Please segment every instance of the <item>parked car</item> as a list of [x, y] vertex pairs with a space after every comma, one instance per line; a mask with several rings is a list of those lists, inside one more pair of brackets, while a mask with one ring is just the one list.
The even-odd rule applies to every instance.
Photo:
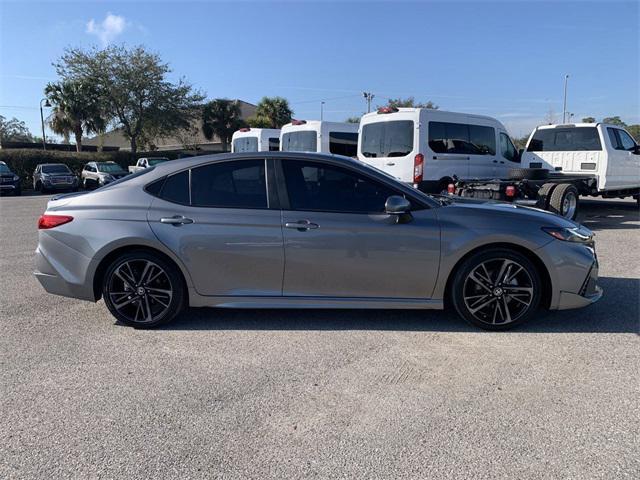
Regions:
[[280, 150], [292, 152], [308, 152], [329, 153], [351, 157], [356, 157], [357, 153], [358, 133], [358, 124], [323, 121], [294, 120], [282, 127], [280, 137]]
[[266, 151], [280, 151], [280, 129], [252, 128], [243, 128], [233, 133], [231, 147], [231, 153]]
[[78, 176], [70, 170], [67, 165], [59, 163], [38, 164], [33, 175], [33, 185], [34, 189], [43, 193], [50, 191], [57, 191], [61, 190], [74, 191], [78, 191], [79, 181]]
[[121, 178], [129, 174], [129, 172], [125, 170], [119, 165], [111, 160], [107, 162], [90, 162], [85, 165], [81, 174], [81, 181], [84, 189], [94, 189], [112, 182]]
[[450, 188], [451, 192], [466, 197], [505, 200], [536, 207], [573, 219], [577, 217], [579, 209], [579, 196], [600, 196], [606, 198], [617, 197], [622, 198], [633, 196], [640, 203], [640, 148], [633, 139], [622, 127], [598, 123], [582, 123], [580, 124], [550, 125], [539, 126], [532, 132], [522, 156], [523, 169], [512, 170], [506, 178], [463, 181], [454, 181]]
[[92, 301], [102, 299], [117, 320], [138, 327], [152, 327], [173, 319], [184, 307], [277, 308], [380, 308], [441, 309], [449, 301], [462, 318], [484, 329], [503, 330], [531, 318], [539, 307], [555, 310], [584, 307], [598, 300], [603, 292], [597, 285], [598, 264], [591, 231], [577, 224], [546, 212], [508, 204], [429, 196], [359, 161], [339, 156], [298, 153], [266, 152], [259, 154], [219, 154], [160, 164], [83, 195], [65, 195], [53, 198], [40, 218], [35, 275], [47, 292]]
[[21, 178], [13, 172], [12, 172], [5, 162], [0, 161], [0, 194], [9, 193], [17, 196], [21, 195]]
[[128, 169], [130, 173], [135, 173], [139, 171], [161, 163], [169, 161], [169, 159], [165, 157], [144, 157], [137, 160], [136, 166], [129, 166]]
[[499, 121], [491, 117], [423, 108], [404, 108], [384, 107], [361, 117], [358, 150], [358, 159], [426, 192], [439, 193], [446, 189], [454, 176], [461, 179], [490, 178], [504, 178], [509, 169], [520, 167], [520, 157], [505, 128]]

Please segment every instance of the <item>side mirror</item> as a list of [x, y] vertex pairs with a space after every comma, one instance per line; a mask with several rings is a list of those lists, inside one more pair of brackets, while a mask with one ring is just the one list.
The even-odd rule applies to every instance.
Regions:
[[411, 206], [409, 201], [405, 198], [401, 196], [397, 195], [392, 196], [388, 197], [385, 203], [385, 213], [392, 215], [398, 215], [406, 213], [410, 211]]
[[635, 146], [632, 153], [638, 155], [640, 155], [640, 145], [635, 145]]

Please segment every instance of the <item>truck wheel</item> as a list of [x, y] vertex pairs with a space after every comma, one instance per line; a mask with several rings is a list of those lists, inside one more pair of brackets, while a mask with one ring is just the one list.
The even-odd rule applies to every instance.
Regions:
[[575, 186], [568, 184], [559, 184], [553, 191], [549, 203], [548, 210], [567, 219], [573, 220], [577, 217], [579, 197], [578, 191]]
[[551, 192], [556, 186], [556, 184], [546, 183], [539, 189], [537, 194], [538, 198], [537, 207], [542, 209], [547, 210], [549, 205]]
[[509, 179], [520, 180], [524, 179], [535, 180], [542, 180], [548, 178], [549, 171], [547, 169], [531, 168], [512, 168], [514, 169], [509, 169], [508, 174]]

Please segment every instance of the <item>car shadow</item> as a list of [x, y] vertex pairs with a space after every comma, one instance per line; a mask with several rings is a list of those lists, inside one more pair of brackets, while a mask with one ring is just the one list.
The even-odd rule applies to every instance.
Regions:
[[632, 230], [640, 228], [640, 211], [636, 202], [622, 201], [614, 201], [582, 200], [581, 198], [580, 213], [576, 220], [593, 231], [604, 230], [621, 229]]
[[[483, 332], [461, 320], [453, 311], [409, 310], [346, 310], [342, 309], [316, 310], [294, 309], [235, 309], [191, 308], [162, 329], [169, 330], [310, 330], [322, 331], [347, 330], [412, 331], [439, 332]], [[605, 292], [603, 298], [597, 303], [584, 309], [548, 312], [543, 310], [532, 320], [511, 330], [515, 332], [547, 333], [640, 333], [640, 279], [602, 277], [599, 282]]]

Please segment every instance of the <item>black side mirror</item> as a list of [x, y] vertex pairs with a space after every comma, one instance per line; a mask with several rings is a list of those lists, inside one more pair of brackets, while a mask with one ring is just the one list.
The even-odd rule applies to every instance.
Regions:
[[412, 216], [410, 212], [411, 206], [410, 202], [405, 198], [401, 196], [397, 195], [392, 196], [388, 197], [385, 203], [385, 211], [387, 214], [395, 216], [395, 223], [406, 223], [412, 220]]
[[633, 153], [637, 155], [640, 155], [640, 145], [635, 145], [635, 146], [632, 152]]

